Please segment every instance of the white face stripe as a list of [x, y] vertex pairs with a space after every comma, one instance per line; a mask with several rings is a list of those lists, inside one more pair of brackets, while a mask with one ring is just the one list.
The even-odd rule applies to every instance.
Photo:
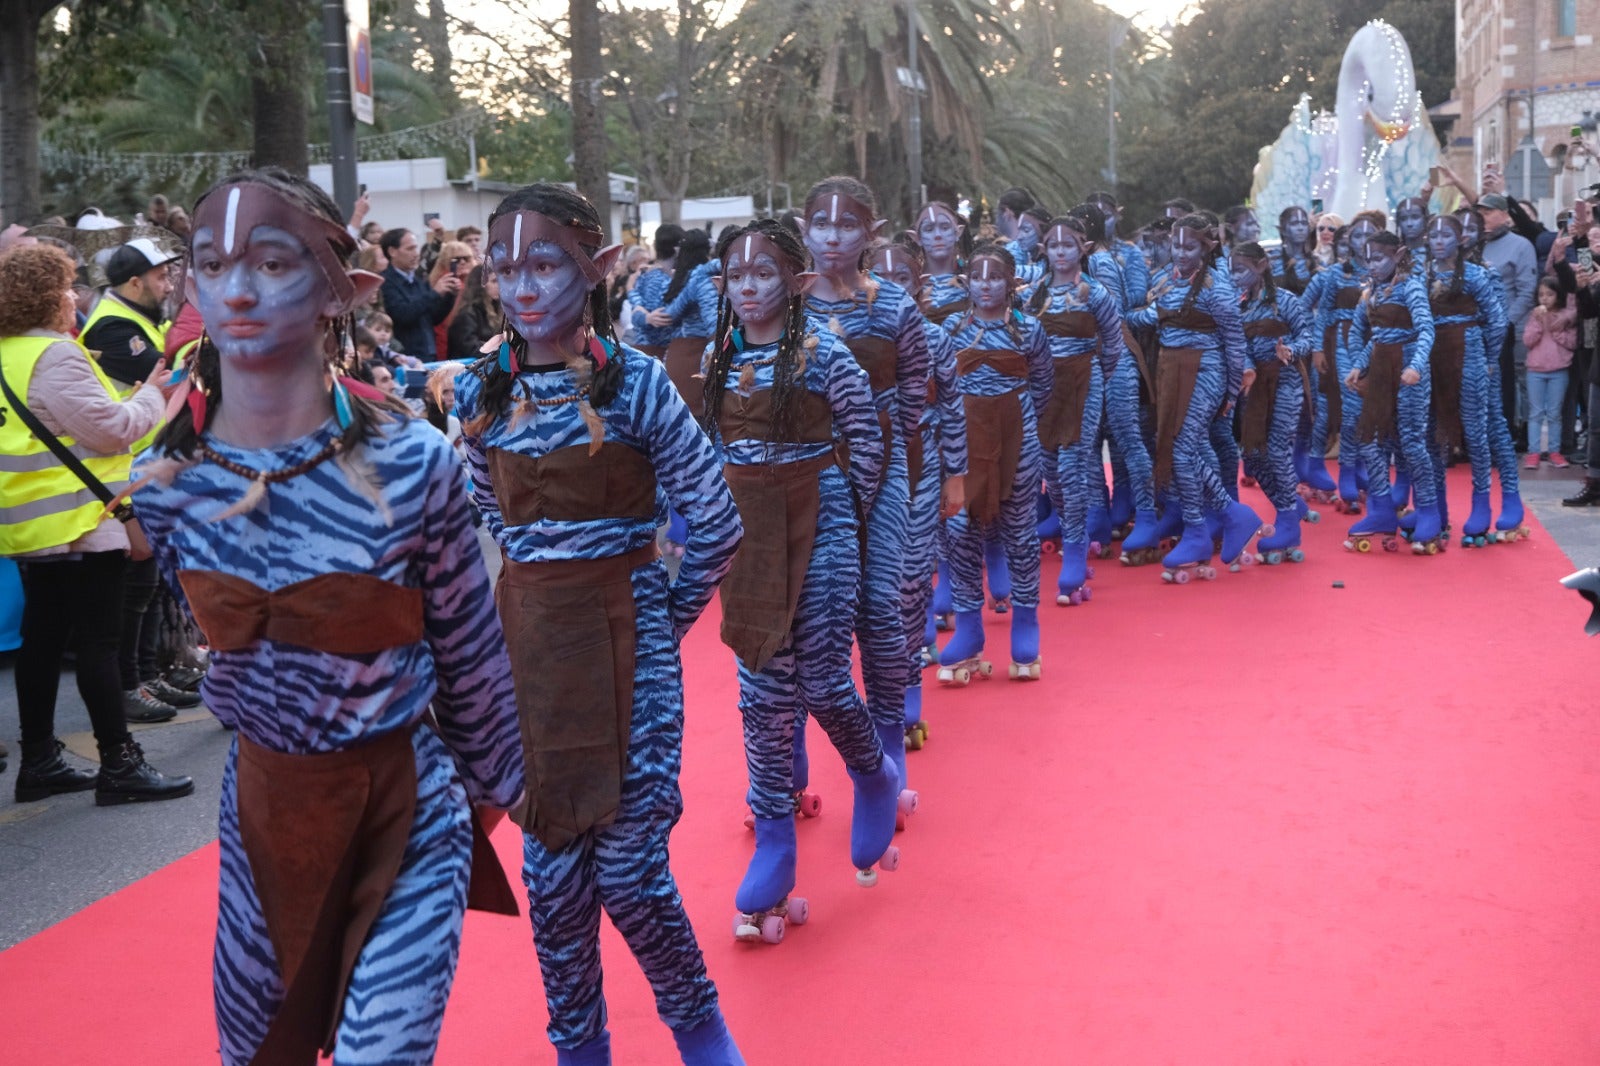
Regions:
[[991, 276], [991, 268], [993, 261], [987, 257], [980, 259], [981, 270], [979, 276], [983, 280], [989, 280]]
[[831, 196], [831, 208], [830, 221], [837, 224], [840, 218], [839, 209], [839, 194], [836, 193]]
[[236, 236], [238, 208], [242, 190], [236, 186], [230, 189], [226, 211], [224, 233], [223, 238], [224, 252], [229, 255], [233, 254]]
[[514, 261], [517, 259], [522, 248], [522, 231], [523, 217], [520, 210], [514, 218], [513, 246], [510, 251]]
[[752, 257], [753, 235], [748, 233], [745, 239], [743, 256], [746, 265], [750, 264]]
[[884, 256], [886, 274], [893, 274], [895, 270], [894, 257], [893, 249], [885, 249]]

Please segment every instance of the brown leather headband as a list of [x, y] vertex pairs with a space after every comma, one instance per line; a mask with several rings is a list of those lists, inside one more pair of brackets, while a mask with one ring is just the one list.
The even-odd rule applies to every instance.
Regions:
[[519, 210], [499, 216], [490, 224], [487, 246], [492, 249], [497, 245], [504, 245], [512, 263], [520, 261], [530, 245], [537, 241], [553, 242], [569, 254], [591, 285], [599, 284], [604, 275], [592, 257], [604, 243], [604, 234], [598, 230], [579, 224], [561, 224], [541, 213], [529, 210]]
[[235, 260], [242, 256], [254, 229], [265, 224], [291, 233], [307, 247], [327, 277], [334, 295], [342, 302], [348, 302], [356, 292], [341, 248], [354, 244], [342, 226], [312, 213], [269, 186], [255, 182], [238, 182], [221, 187], [207, 194], [196, 206], [191, 229], [195, 234], [205, 227], [211, 230], [213, 244], [225, 260]]

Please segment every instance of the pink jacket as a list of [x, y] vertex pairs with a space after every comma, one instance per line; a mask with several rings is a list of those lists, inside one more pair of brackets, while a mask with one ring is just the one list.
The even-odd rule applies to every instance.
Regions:
[[1527, 370], [1537, 372], [1562, 371], [1570, 366], [1577, 341], [1575, 309], [1570, 307], [1541, 313], [1537, 309], [1530, 315], [1524, 328], [1523, 340], [1527, 350]]

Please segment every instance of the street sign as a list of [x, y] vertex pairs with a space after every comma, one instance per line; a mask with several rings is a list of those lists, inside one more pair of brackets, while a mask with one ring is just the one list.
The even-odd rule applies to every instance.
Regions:
[[370, 125], [374, 123], [374, 111], [371, 38], [368, 0], [346, 0], [346, 6], [349, 37], [352, 109], [357, 120]]

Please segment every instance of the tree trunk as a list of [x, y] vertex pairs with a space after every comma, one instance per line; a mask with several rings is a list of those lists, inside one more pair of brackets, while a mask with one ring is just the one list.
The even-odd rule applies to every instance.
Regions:
[[424, 45], [430, 57], [432, 68], [431, 79], [441, 100], [453, 103], [456, 97], [453, 81], [453, 58], [449, 38], [449, 26], [444, 0], [429, 0], [429, 15], [422, 28]]
[[662, 221], [681, 225], [682, 204], [688, 185], [693, 148], [691, 124], [693, 101], [692, 82], [695, 70], [698, 0], [678, 0], [678, 20], [676, 28], [676, 60], [672, 86], [676, 96], [670, 117], [668, 143], [666, 147], [665, 181], [657, 191], [660, 197]]
[[40, 191], [38, 33], [43, 17], [57, 5], [53, 0], [5, 0], [0, 3], [0, 228], [15, 221], [31, 225], [40, 211]]
[[249, 4], [246, 9], [259, 17], [255, 29], [259, 46], [252, 59], [259, 64], [250, 74], [254, 133], [253, 154], [255, 166], [277, 165], [304, 178], [308, 173], [309, 104], [306, 96], [311, 79], [306, 28], [311, 13], [302, 0], [265, 9], [266, 5]]
[[602, 62], [598, 0], [569, 0], [569, 18], [571, 34], [570, 93], [575, 181], [579, 190], [594, 206], [609, 240], [611, 230], [611, 208], [605, 131], [601, 100], [602, 83], [605, 73]]

